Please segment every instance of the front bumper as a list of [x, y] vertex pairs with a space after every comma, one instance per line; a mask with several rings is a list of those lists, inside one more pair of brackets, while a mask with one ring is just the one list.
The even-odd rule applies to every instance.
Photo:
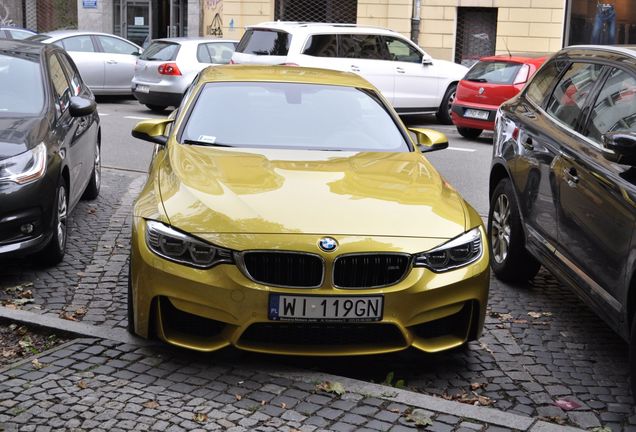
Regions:
[[[489, 273], [487, 247], [476, 262], [460, 269], [438, 274], [423, 268], [413, 268], [404, 279], [392, 286], [375, 289], [336, 289], [328, 279], [318, 288], [277, 288], [250, 281], [236, 265], [222, 264], [208, 270], [196, 269], [164, 260], [150, 251], [145, 244], [145, 222], [136, 217], [133, 230], [131, 265], [131, 281], [136, 333], [144, 337], [155, 335], [170, 344], [200, 351], [213, 351], [231, 345], [240, 349], [265, 353], [320, 356], [376, 354], [398, 351], [412, 347], [427, 352], [436, 352], [456, 347], [480, 336], [484, 320], [489, 284]], [[384, 313], [381, 321], [366, 323], [319, 323], [270, 321], [268, 317], [269, 293], [331, 296], [382, 295], [384, 299]], [[357, 239], [338, 239], [345, 254], [347, 244], [355, 244]], [[486, 236], [482, 229], [482, 239], [485, 244]], [[296, 242], [305, 235], [294, 236]]]

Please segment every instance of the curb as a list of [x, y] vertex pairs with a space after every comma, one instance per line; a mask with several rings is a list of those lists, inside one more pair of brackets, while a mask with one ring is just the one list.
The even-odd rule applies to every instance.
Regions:
[[568, 432], [585, 431], [575, 427], [557, 425], [534, 418], [506, 412], [492, 408], [470, 405], [410, 391], [387, 386], [329, 374], [299, 370], [277, 371], [260, 367], [259, 369], [273, 376], [309, 383], [323, 382], [327, 381], [338, 382], [343, 385], [347, 392], [368, 395], [373, 397], [419, 408], [426, 410], [450, 415], [519, 431], [538, 432]]
[[[256, 365], [251, 365], [255, 370], [259, 370], [273, 376], [313, 384], [317, 382], [334, 381], [341, 383], [348, 392], [366, 395], [431, 411], [450, 415], [519, 431], [530, 432], [568, 432], [585, 431], [578, 428], [553, 424], [534, 418], [506, 412], [492, 408], [475, 406], [392, 387], [324, 373], [289, 369], [282, 371]], [[74, 334], [83, 337], [104, 339], [139, 346], [150, 346], [159, 344], [132, 335], [123, 329], [108, 329], [79, 322], [70, 321], [55, 317], [22, 310], [17, 310], [0, 307], [0, 318]], [[0, 369], [0, 373], [29, 361], [34, 357], [29, 357]], [[52, 352], [77, 342], [77, 340], [72, 340], [45, 352]], [[46, 353], [40, 353], [36, 357], [42, 356]]]

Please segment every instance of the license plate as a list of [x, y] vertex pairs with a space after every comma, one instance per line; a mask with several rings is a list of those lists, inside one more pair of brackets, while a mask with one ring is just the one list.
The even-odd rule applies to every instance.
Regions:
[[489, 112], [487, 111], [472, 109], [467, 109], [464, 114], [464, 117], [469, 118], [473, 118], [483, 120], [487, 120], [489, 116]]
[[329, 321], [365, 322], [381, 320], [383, 315], [383, 296], [299, 296], [293, 295], [271, 294], [269, 298], [269, 319], [277, 321], [311, 321], [316, 322]]
[[138, 85], [136, 88], [136, 91], [142, 93], [149, 93], [149, 86], [142, 85]]

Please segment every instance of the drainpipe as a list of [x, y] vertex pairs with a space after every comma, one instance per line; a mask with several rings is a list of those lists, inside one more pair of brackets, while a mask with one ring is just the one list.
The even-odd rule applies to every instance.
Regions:
[[419, 40], [420, 26], [420, 16], [421, 0], [413, 0], [413, 6], [411, 22], [411, 39], [415, 44], [419, 45], [418, 40]]

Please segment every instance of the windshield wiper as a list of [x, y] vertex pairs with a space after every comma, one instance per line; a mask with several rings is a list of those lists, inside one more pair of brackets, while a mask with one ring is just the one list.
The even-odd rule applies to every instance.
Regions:
[[182, 144], [198, 145], [205, 146], [228, 147], [235, 147], [232, 145], [219, 143], [215, 143], [204, 141], [185, 139]]
[[487, 79], [481, 78], [468, 78], [466, 79], [467, 81], [476, 82], [487, 83], [488, 81]]

